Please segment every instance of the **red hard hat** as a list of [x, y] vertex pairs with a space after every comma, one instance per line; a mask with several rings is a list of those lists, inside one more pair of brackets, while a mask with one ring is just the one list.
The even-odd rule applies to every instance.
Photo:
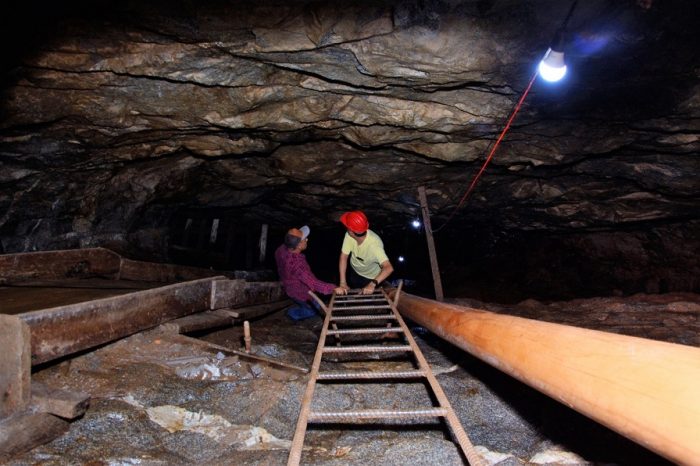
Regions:
[[369, 227], [369, 223], [367, 218], [362, 211], [350, 211], [352, 212], [347, 212], [341, 215], [340, 220], [346, 228], [356, 233], [362, 233], [366, 232]]

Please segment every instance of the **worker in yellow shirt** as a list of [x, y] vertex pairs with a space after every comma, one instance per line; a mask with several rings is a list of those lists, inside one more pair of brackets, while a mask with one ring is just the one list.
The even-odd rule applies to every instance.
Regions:
[[[346, 290], [358, 288], [362, 290], [362, 294], [371, 294], [380, 283], [388, 277], [394, 270], [384, 250], [383, 242], [379, 236], [370, 229], [368, 219], [362, 211], [351, 211], [343, 214], [339, 219], [347, 229], [342, 246], [339, 262], [340, 286]], [[347, 267], [349, 261], [351, 268]]]

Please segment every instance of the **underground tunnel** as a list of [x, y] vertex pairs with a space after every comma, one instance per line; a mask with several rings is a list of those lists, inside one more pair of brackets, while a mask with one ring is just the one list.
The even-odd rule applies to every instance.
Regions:
[[[323, 464], [655, 465], [700, 463], [700, 180], [700, 14], [692, 0], [525, 0], [289, 1], [261, 0], [40, 2], [27, 0], [2, 14], [2, 77], [0, 109], [0, 346], [0, 462], [15, 465], [300, 464]], [[320, 282], [314, 316], [298, 321], [276, 258], [291, 230], [303, 236], [303, 257]], [[343, 293], [345, 244], [379, 237], [383, 248], [377, 283]], [[387, 309], [391, 315], [369, 329], [332, 320], [354, 307]], [[354, 374], [346, 384], [316, 379], [325, 369]], [[369, 224], [360, 232], [349, 227], [346, 213], [361, 211]], [[335, 410], [346, 412], [332, 422], [320, 415]], [[564, 75], [552, 82], [548, 64]]]

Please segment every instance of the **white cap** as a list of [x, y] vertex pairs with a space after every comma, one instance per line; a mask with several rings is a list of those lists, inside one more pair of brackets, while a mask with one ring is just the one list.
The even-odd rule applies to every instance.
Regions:
[[310, 232], [310, 228], [307, 226], [305, 225], [299, 228], [299, 229], [302, 233], [302, 240], [306, 239], [309, 236]]

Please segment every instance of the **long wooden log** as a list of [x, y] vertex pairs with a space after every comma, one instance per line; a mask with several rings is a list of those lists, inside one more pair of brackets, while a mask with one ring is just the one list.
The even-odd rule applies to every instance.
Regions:
[[399, 308], [401, 313], [441, 337], [493, 366], [619, 433], [671, 460], [683, 464], [699, 464], [700, 452], [700, 348], [609, 333], [538, 321], [442, 303], [402, 293]]

